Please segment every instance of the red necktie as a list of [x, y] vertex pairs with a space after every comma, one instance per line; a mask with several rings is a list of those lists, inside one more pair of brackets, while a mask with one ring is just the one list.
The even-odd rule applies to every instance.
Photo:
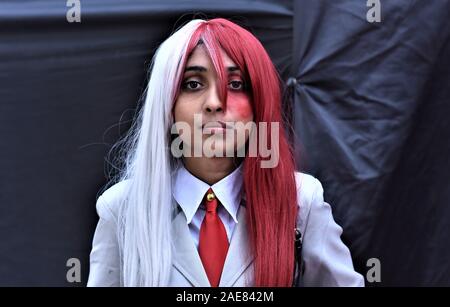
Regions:
[[225, 228], [220, 218], [217, 213], [217, 209], [219, 202], [215, 196], [211, 188], [207, 192], [205, 200], [206, 210], [205, 218], [204, 218], [200, 229], [199, 248], [199, 254], [210, 283], [212, 287], [217, 287], [219, 284], [222, 271], [229, 245]]

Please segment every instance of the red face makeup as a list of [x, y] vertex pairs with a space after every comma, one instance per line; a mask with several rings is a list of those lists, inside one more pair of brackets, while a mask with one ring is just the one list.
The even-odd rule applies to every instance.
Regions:
[[[199, 45], [193, 51], [186, 64], [185, 71], [181, 83], [181, 89], [174, 107], [174, 114], [175, 122], [189, 125], [192, 131], [202, 129], [194, 124], [194, 115], [202, 115], [202, 124], [219, 122], [228, 123], [235, 123], [239, 122], [245, 124], [253, 120], [253, 114], [250, 96], [246, 89], [246, 85], [236, 64], [223, 51], [221, 53], [223, 64], [228, 74], [226, 83], [227, 95], [227, 100], [225, 104], [221, 99], [219, 93], [220, 87], [215, 69], [210, 57], [204, 46]], [[216, 141], [216, 146], [223, 147], [223, 150], [230, 150], [231, 146], [235, 149], [245, 145], [234, 142], [230, 144], [224, 141], [220, 141], [220, 134], [215, 133]], [[189, 144], [194, 144], [196, 140], [190, 134]], [[212, 134], [203, 135], [203, 141], [209, 138]], [[182, 140], [187, 144], [189, 140]]]

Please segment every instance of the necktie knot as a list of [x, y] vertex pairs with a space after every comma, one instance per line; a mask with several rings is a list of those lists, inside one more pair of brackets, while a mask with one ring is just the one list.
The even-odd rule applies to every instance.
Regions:
[[217, 213], [217, 209], [218, 203], [215, 195], [211, 188], [207, 191], [206, 196], [206, 202], [205, 202], [207, 214], [208, 213], [216, 214]]

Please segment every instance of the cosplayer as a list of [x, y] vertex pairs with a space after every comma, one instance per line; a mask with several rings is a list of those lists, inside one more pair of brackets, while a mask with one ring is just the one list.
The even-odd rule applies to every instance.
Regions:
[[292, 150], [286, 137], [286, 128], [282, 121], [280, 77], [263, 46], [251, 33], [226, 19], [217, 18], [210, 20], [192, 20], [179, 29], [160, 45], [153, 59], [144, 103], [124, 142], [125, 153], [120, 176], [98, 199], [96, 208], [100, 218], [95, 232], [91, 254], [88, 286], [297, 286], [364, 286], [363, 276], [354, 271], [350, 251], [340, 239], [342, 228], [334, 222], [330, 205], [324, 202], [322, 184], [313, 176], [296, 171]]

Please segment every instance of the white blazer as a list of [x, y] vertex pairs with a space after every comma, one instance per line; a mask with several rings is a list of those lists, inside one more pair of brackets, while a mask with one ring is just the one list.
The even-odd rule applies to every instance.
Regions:
[[[347, 247], [341, 240], [342, 229], [333, 219], [330, 205], [324, 201], [322, 184], [314, 177], [304, 173], [296, 172], [296, 180], [300, 207], [297, 225], [301, 230], [303, 241], [302, 255], [304, 262], [304, 274], [302, 280], [303, 286], [364, 286], [363, 276], [354, 270], [350, 253]], [[96, 205], [97, 212], [100, 218], [94, 236], [90, 260], [90, 271], [87, 286], [120, 286], [120, 267], [119, 250], [116, 232], [118, 205], [124, 186], [127, 181], [115, 184], [103, 193], [99, 198]], [[169, 286], [192, 287], [210, 287], [209, 282], [188, 227], [186, 217], [181, 209], [172, 222], [174, 243], [173, 260]], [[219, 286], [224, 287], [240, 287], [253, 286], [253, 258], [250, 254], [247, 242], [246, 209], [242, 205], [238, 212], [236, 228], [232, 235]]]

